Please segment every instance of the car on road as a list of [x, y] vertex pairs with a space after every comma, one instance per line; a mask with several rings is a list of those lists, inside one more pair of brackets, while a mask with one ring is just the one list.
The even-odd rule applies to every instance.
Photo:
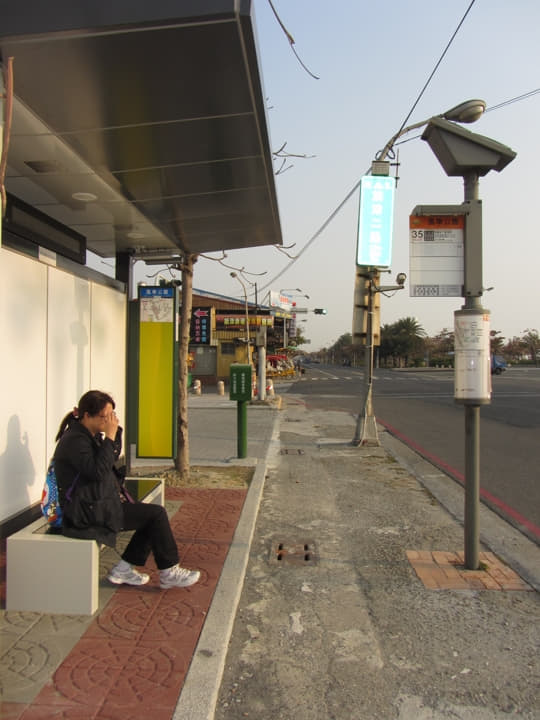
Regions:
[[491, 374], [496, 374], [498, 375], [505, 371], [507, 367], [507, 363], [503, 357], [499, 355], [491, 355]]

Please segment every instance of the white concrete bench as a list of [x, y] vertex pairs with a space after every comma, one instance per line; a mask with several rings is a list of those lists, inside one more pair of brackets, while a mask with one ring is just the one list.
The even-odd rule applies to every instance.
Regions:
[[[47, 524], [42, 517], [7, 538], [6, 549], [7, 570], [6, 579], [6, 610], [27, 611], [49, 613], [93, 615], [96, 611], [99, 603], [99, 554], [101, 547], [96, 541], [70, 538], [47, 532]], [[149, 503], [164, 505], [164, 481], [159, 478], [127, 478], [126, 483], [129, 492], [134, 499]]]

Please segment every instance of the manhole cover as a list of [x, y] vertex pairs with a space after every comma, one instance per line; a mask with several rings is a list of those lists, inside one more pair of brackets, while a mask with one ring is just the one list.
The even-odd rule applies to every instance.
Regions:
[[273, 543], [270, 557], [270, 561], [274, 564], [291, 564], [296, 566], [311, 565], [317, 564], [318, 560], [318, 555], [315, 543], [311, 540], [306, 540], [302, 541], [278, 541]]

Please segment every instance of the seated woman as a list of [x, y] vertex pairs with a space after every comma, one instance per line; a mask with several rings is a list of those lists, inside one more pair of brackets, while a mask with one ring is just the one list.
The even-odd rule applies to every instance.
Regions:
[[97, 540], [114, 548], [118, 531], [135, 531], [119, 562], [109, 573], [108, 580], [115, 584], [142, 585], [149, 581], [149, 575], [138, 571], [135, 566], [143, 566], [151, 551], [160, 572], [160, 587], [164, 589], [190, 586], [198, 581], [201, 572], [180, 568], [178, 551], [165, 509], [161, 506], [132, 501], [122, 488], [115, 470], [115, 463], [120, 454], [122, 430], [115, 412], [115, 403], [111, 396], [101, 391], [92, 390], [82, 396], [77, 407], [63, 419], [56, 438], [58, 442], [54, 455], [60, 502], [63, 512], [63, 534], [69, 537]]

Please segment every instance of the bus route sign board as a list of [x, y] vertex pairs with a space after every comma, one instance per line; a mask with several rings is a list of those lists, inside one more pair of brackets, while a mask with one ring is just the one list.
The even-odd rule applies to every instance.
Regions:
[[459, 297], [463, 295], [464, 275], [464, 249], [465, 215], [461, 209], [461, 214], [414, 214], [410, 216], [409, 223], [410, 236], [409, 249], [410, 296], [427, 298], [444, 297]]

